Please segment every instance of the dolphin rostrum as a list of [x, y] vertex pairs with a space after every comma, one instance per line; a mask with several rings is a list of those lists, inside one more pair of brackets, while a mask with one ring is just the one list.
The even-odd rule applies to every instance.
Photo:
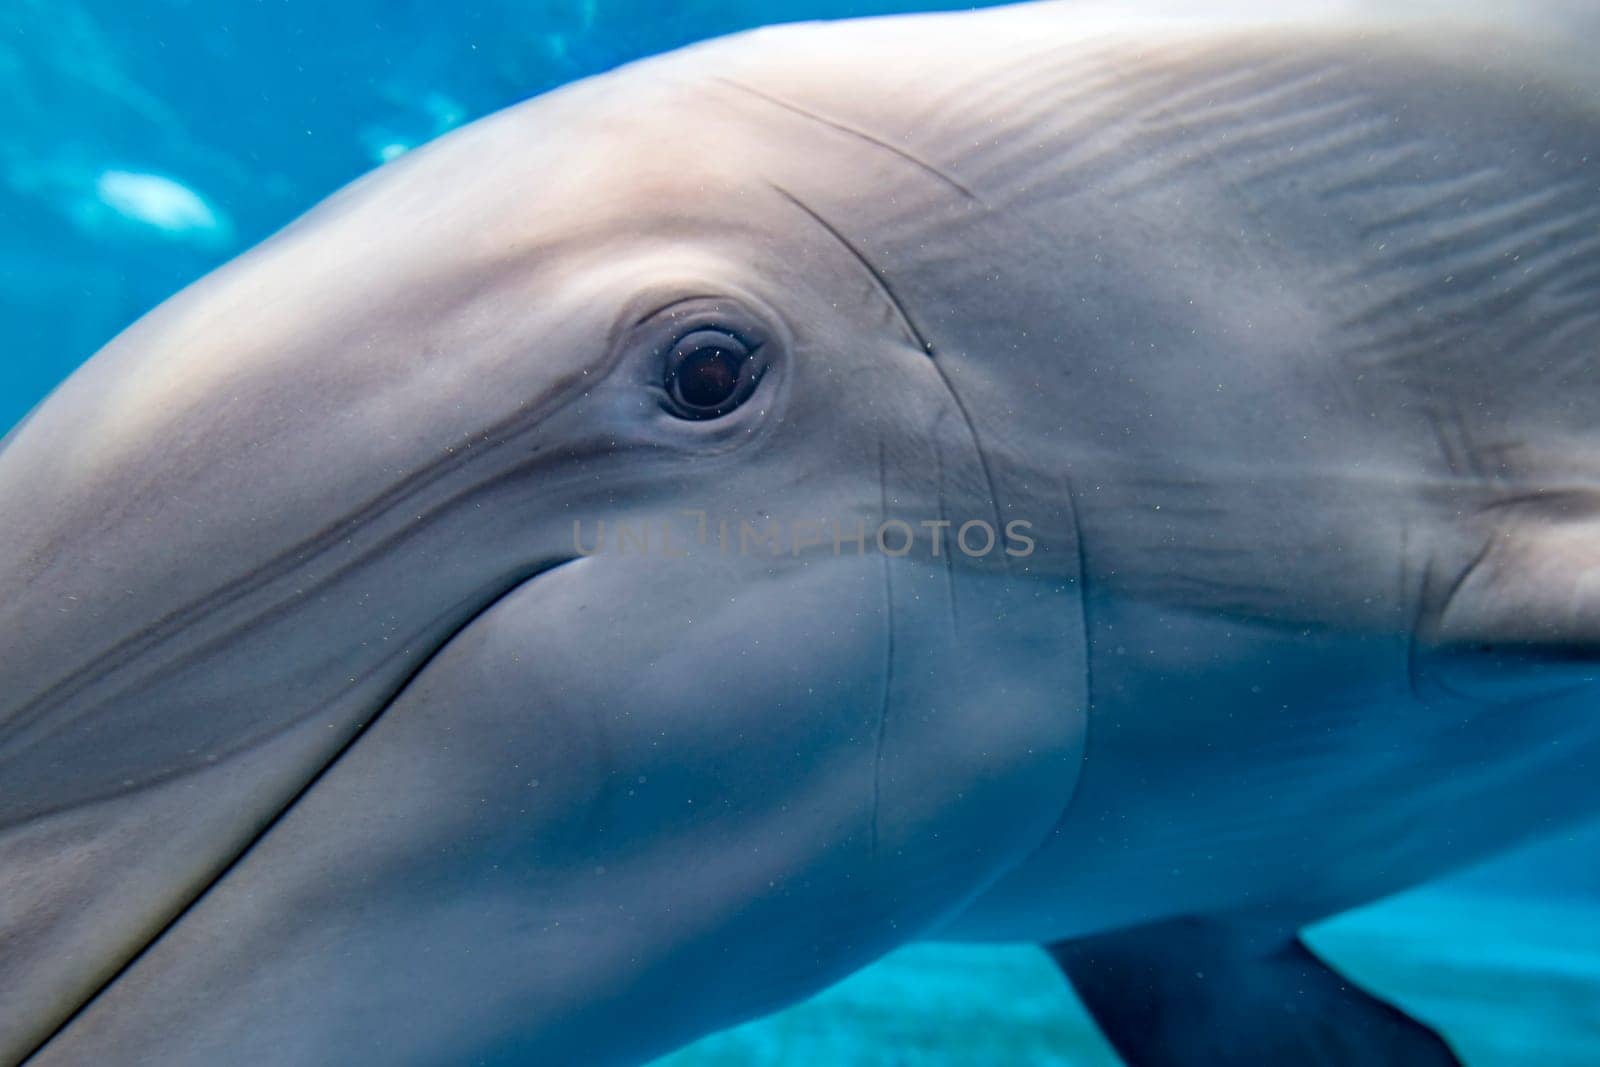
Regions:
[[1336, 975], [1297, 942], [1300, 927], [1595, 816], [1600, 660], [1600, 80], [1582, 46], [1600, 27], [1585, 4], [1165, 3], [1148, 0], [794, 26], [739, 35], [624, 68], [484, 119], [382, 168], [143, 318], [82, 367], [3, 444], [0, 471], [0, 1062], [630, 1064], [794, 1001], [916, 938], [1046, 944], [1116, 1047], [1133, 1063], [1453, 1062], [1444, 1039]]

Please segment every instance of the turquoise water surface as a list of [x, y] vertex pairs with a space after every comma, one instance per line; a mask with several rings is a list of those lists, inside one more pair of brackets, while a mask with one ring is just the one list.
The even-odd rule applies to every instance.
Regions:
[[[139, 0], [4, 0], [0, 5], [0, 88], [7, 102], [0, 136], [0, 433], [78, 364], [128, 323], [187, 282], [250, 246], [356, 175], [459, 124], [558, 84], [697, 39], [767, 22], [952, 6], [934, 3], [696, 0], [671, 7], [600, 0], [470, 0], [452, 4], [364, 0], [329, 5], [301, 0]], [[1317, 930], [1314, 943], [1334, 961], [1445, 1031], [1473, 1063], [1600, 1064], [1600, 843], [1592, 837], [1340, 919]], [[986, 948], [930, 945], [909, 948], [800, 1007], [702, 1042], [663, 1061], [676, 1067], [842, 1064], [1099, 1064], [1116, 1062], [1044, 955], [1031, 947]]]

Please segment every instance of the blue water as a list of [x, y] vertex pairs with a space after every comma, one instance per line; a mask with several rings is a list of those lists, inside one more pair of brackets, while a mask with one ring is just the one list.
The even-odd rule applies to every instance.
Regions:
[[[690, 41], [766, 22], [965, 4], [694, 0], [673, 7], [592, 0], [475, 0], [448, 4], [418, 0], [228, 0], [201, 4], [180, 0], [0, 0], [0, 336], [0, 433], [74, 367], [128, 323], [187, 282], [259, 240], [341, 184], [398, 153], [471, 119], [561, 83]], [[1600, 1064], [1600, 840], [1591, 836], [1438, 889], [1425, 890], [1329, 924], [1314, 934], [1319, 949], [1367, 982], [1443, 1028], [1474, 1063]], [[927, 1064], [1101, 1064], [1115, 1061], [1065, 987], [1037, 950], [932, 946], [907, 949], [803, 1006], [703, 1042], [664, 1061], [674, 1065]]]

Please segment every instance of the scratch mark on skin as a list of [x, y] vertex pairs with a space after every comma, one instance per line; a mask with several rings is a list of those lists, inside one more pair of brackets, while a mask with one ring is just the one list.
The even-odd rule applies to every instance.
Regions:
[[773, 189], [807, 215], [839, 243], [866, 271], [872, 278], [877, 288], [895, 313], [909, 339], [932, 360], [936, 357], [931, 344], [911, 320], [903, 304], [871, 261], [831, 223], [799, 198], [781, 186], [772, 185]]
[[767, 103], [839, 132], [855, 137], [905, 160], [958, 193], [962, 198], [973, 202], [982, 203], [981, 199], [969, 188], [931, 163], [898, 146], [851, 125], [826, 117], [801, 106], [774, 96], [734, 79], [720, 77], [715, 80]]
[[[885, 749], [889, 708], [892, 695], [895, 652], [895, 627], [893, 585], [891, 563], [888, 555], [883, 555], [886, 637], [883, 694], [879, 712], [874, 754], [871, 837], [871, 855], [875, 860], [879, 853], [882, 768]], [[878, 446], [878, 463], [880, 479], [880, 522], [886, 522], [888, 515], [888, 499], [885, 448], [881, 437]]]
[[1466, 419], [1459, 403], [1452, 403], [1449, 410], [1451, 423], [1468, 471], [1478, 482], [1486, 482], [1491, 480], [1489, 473], [1484, 464], [1474, 441]]
[[1077, 492], [1069, 474], [1063, 475], [1062, 480], [1071, 518], [1077, 559], [1077, 573], [1080, 613], [1080, 623], [1085, 643], [1085, 655], [1084, 659], [1086, 712], [1094, 706], [1092, 658], [1093, 641], [1090, 629], [1089, 583], [1088, 579], [1087, 556]]
[[[926, 354], [964, 422], [977, 454], [989, 495], [997, 530], [1004, 528], [999, 498], [989, 459], [970, 413], [939, 360], [933, 345], [916, 326], [905, 307], [884, 276], [862, 252], [835, 226], [792, 193], [780, 186], [772, 184], [774, 190], [808, 216], [839, 243], [862, 267], [873, 280], [880, 293], [894, 311], [909, 339]], [[1002, 554], [1001, 565], [1009, 573], [1010, 559]]]
[[1470, 479], [1480, 483], [1488, 483], [1494, 479], [1484, 461], [1482, 451], [1475, 442], [1460, 404], [1449, 403], [1442, 409], [1430, 405], [1424, 409], [1448, 469], [1457, 478]]
[[1438, 410], [1430, 406], [1426, 410], [1426, 414], [1432, 428], [1437, 444], [1451, 474], [1460, 477], [1464, 474], [1464, 464], [1449, 434], [1446, 426]]
[[[934, 440], [940, 525], [939, 530], [941, 535], [948, 531], [949, 525], [943, 452], [938, 434], [947, 413], [944, 409], [934, 423]], [[958, 636], [961, 628], [954, 567], [954, 553], [947, 544], [943, 553], [945, 575], [952, 630]]]
[[1069, 474], [1062, 474], [1061, 481], [1069, 509], [1077, 556], [1079, 607], [1084, 646], [1084, 725], [1078, 760], [1078, 772], [1054, 822], [1037, 844], [1013, 869], [1021, 869], [1046, 850], [1064, 831], [1083, 783], [1082, 768], [1088, 765], [1090, 749], [1094, 735], [1094, 710], [1093, 641], [1090, 629], [1091, 617], [1090, 613], [1087, 556], [1077, 490]]

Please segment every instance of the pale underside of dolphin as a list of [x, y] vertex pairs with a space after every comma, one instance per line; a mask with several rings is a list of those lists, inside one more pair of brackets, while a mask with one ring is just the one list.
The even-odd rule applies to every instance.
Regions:
[[[767, 29], [635, 65], [494, 115], [387, 166], [153, 312], [95, 356], [0, 448], [0, 1060], [37, 1063], [640, 1062], [707, 1032], [796, 1001], [910, 940], [938, 937], [1045, 943], [1117, 1047], [1134, 1063], [1449, 1062], [1439, 1037], [1337, 977], [1297, 943], [1298, 928], [1594, 816], [1600, 599], [1600, 86], [1580, 43], [1600, 29], [1583, 5], [1153, 4], [1065, 4]], [[662, 529], [689, 514], [785, 530], [779, 549], [581, 552], [573, 529]], [[789, 544], [811, 522], [912, 530], [911, 549]], [[934, 551], [935, 535], [969, 522], [1028, 530], [1027, 553]]]

